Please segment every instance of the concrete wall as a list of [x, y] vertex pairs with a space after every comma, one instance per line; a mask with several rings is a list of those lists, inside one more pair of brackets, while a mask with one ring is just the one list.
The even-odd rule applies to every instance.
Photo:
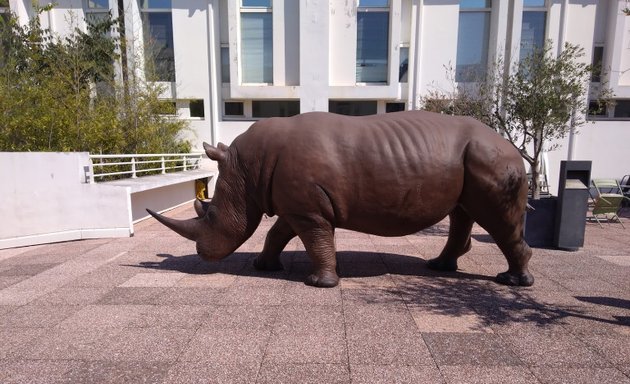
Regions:
[[210, 178], [209, 196], [212, 196], [216, 165], [206, 158], [199, 169], [173, 173], [90, 184], [86, 182], [85, 168], [92, 169], [88, 153], [0, 153], [0, 194], [3, 198], [0, 210], [3, 223], [0, 227], [0, 249], [35, 244], [90, 238], [113, 237], [124, 237], [133, 235], [133, 224], [148, 217], [145, 207], [160, 212], [188, 203], [195, 199], [195, 179]]
[[3, 198], [0, 211], [4, 223], [0, 227], [0, 248], [76, 239], [100, 237], [128, 236], [133, 233], [130, 210], [131, 202], [126, 189], [85, 183], [84, 167], [90, 164], [88, 153], [0, 153], [0, 194]]

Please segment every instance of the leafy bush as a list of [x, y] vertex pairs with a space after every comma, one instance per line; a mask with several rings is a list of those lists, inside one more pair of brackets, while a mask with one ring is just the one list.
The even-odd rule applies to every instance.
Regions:
[[[162, 103], [157, 97], [163, 90], [157, 85], [134, 76], [125, 76], [124, 81], [115, 75], [120, 42], [112, 32], [118, 28], [118, 22], [110, 17], [88, 24], [87, 32], [76, 28], [64, 38], [54, 36], [50, 30], [41, 27], [39, 16], [33, 17], [27, 25], [20, 25], [16, 17], [12, 15], [0, 20], [0, 151], [84, 151], [107, 154], [124, 153], [158, 153], [189, 152], [190, 144], [181, 138], [181, 132], [187, 128], [185, 121], [158, 114]], [[38, 14], [49, 11], [50, 7], [38, 9]], [[128, 68], [127, 72], [134, 72], [135, 68]]]

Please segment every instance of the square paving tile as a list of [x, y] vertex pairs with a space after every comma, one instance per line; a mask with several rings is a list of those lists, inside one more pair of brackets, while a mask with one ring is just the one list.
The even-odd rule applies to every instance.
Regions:
[[483, 366], [469, 365], [463, 366], [460, 365], [456, 366], [441, 366], [440, 370], [445, 379], [446, 383], [451, 384], [502, 384], [506, 383], [515, 384], [530, 384], [539, 382], [535, 376], [531, 373], [527, 367], [515, 366]]
[[106, 361], [131, 361], [154, 362], [175, 362], [188, 345], [195, 332], [193, 329], [175, 328], [131, 328], [124, 329], [108, 338], [107, 342], [102, 351]]
[[386, 329], [376, 327], [372, 329], [347, 329], [347, 336], [349, 360], [351, 364], [366, 365], [389, 365], [393, 364], [408, 365], [433, 365], [435, 364], [427, 346], [419, 332], [399, 332], [393, 333]]
[[241, 330], [248, 331], [254, 331], [269, 334], [272, 329], [274, 323], [279, 315], [279, 307], [273, 306], [216, 306], [208, 307], [208, 313], [206, 322], [201, 327], [228, 332]]
[[0, 360], [0, 382], [8, 384], [47, 384], [64, 382], [67, 372], [78, 364], [72, 361], [30, 360]]
[[62, 382], [69, 383], [148, 383], [162, 383], [171, 365], [162, 362], [145, 362], [141, 361], [119, 362], [93, 361], [73, 361], [68, 370], [64, 373]]
[[257, 383], [256, 379], [260, 366], [260, 362], [231, 362], [226, 360], [218, 362], [196, 361], [185, 361], [179, 362], [172, 366], [165, 379], [165, 383], [176, 384], [190, 384], [239, 383], [244, 384]]
[[76, 287], [61, 287], [33, 302], [34, 305], [40, 305], [44, 306], [51, 305], [86, 305], [94, 303], [99, 300], [109, 292], [111, 288], [98, 288]]
[[435, 313], [428, 308], [415, 307], [411, 310], [411, 314], [420, 332], [447, 332], [464, 333], [468, 332], [481, 333], [494, 333], [486, 320], [473, 311], [469, 313], [456, 314], [442, 313]]
[[464, 366], [468, 365], [485, 366], [506, 366], [523, 365], [519, 359], [502, 340], [498, 335], [490, 334], [468, 333], [424, 333], [423, 337], [427, 344], [436, 363], [440, 366]]
[[112, 289], [97, 302], [99, 304], [110, 304], [114, 305], [133, 304], [152, 304], [155, 297], [165, 292], [167, 288], [159, 287], [117, 287]]
[[265, 331], [257, 330], [232, 330], [205, 328], [200, 328], [192, 337], [187, 347], [179, 358], [179, 361], [194, 362], [203, 362], [215, 364], [227, 362], [234, 363], [259, 363], [263, 360], [263, 355], [271, 334], [269, 330]]
[[258, 384], [290, 383], [317, 384], [323, 383], [338, 384], [343, 384], [351, 382], [348, 368], [346, 364], [292, 364], [283, 363], [279, 364], [263, 363], [257, 382]]
[[442, 383], [442, 378], [440, 372], [437, 367], [428, 365], [423, 366], [405, 365], [354, 365], [350, 365], [352, 382], [354, 384], [401, 384], [405, 383], [414, 384], [425, 384]]
[[130, 287], [173, 287], [182, 279], [186, 276], [184, 273], [178, 272], [171, 272], [167, 273], [138, 273], [125, 282], [119, 285], [119, 287], [129, 288]]
[[563, 366], [598, 367], [609, 367], [611, 364], [601, 355], [593, 351], [589, 346], [572, 335], [567, 333], [551, 332], [540, 331], [538, 332], [523, 332], [510, 335], [502, 334], [501, 338], [506, 346], [507, 346], [526, 364], [532, 366], [541, 366], [556, 367]]
[[630, 379], [619, 370], [612, 368], [599, 368], [559, 367], [549, 368], [551, 367], [533, 367], [532, 371], [541, 382], [547, 384], [562, 384], [566, 383], [579, 384], [590, 384], [594, 383], [603, 384], [630, 384]]
[[53, 327], [81, 309], [81, 306], [55, 305], [47, 306], [29, 304], [2, 315], [0, 315], [0, 328], [48, 328]]
[[265, 355], [265, 361], [282, 364], [290, 363], [299, 364], [347, 364], [348, 358], [343, 331], [334, 331], [291, 332], [282, 332], [272, 334]]

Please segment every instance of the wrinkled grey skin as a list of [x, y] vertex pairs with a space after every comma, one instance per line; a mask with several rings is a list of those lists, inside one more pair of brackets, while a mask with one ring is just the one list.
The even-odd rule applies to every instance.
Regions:
[[227, 146], [220, 144], [216, 148], [204, 143], [208, 157], [218, 162], [219, 172], [214, 197], [205, 209], [197, 205], [201, 218], [178, 221], [148, 211], [163, 223], [183, 236], [196, 241], [198, 254], [206, 260], [222, 259], [232, 253], [252, 235], [264, 214], [279, 217], [267, 235], [263, 251], [253, 263], [259, 270], [277, 270], [282, 268], [279, 255], [290, 240], [298, 235], [314, 265], [314, 271], [307, 279], [306, 284], [329, 288], [338, 284], [334, 235], [335, 228], [342, 228], [383, 236], [400, 236], [414, 233], [437, 223], [445, 217], [450, 216], [449, 238], [442, 252], [428, 263], [430, 268], [448, 271], [457, 270], [457, 259], [470, 249], [472, 225], [476, 222], [488, 231], [506, 257], [509, 270], [496, 276], [502, 284], [530, 286], [534, 280], [527, 267], [532, 252], [523, 239], [523, 222], [527, 199], [527, 182], [523, 161], [514, 147], [484, 124], [470, 118], [448, 116], [420, 111], [409, 111], [381, 115], [350, 117], [320, 112], [308, 113], [292, 117], [261, 120]]

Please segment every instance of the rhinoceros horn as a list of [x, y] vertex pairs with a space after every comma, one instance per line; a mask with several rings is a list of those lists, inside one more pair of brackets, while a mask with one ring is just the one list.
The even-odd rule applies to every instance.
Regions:
[[203, 228], [203, 224], [202, 219], [198, 219], [178, 220], [167, 217], [159, 214], [147, 208], [147, 212], [150, 214], [160, 222], [177, 233], [186, 238], [191, 240], [196, 241], [202, 232]]

